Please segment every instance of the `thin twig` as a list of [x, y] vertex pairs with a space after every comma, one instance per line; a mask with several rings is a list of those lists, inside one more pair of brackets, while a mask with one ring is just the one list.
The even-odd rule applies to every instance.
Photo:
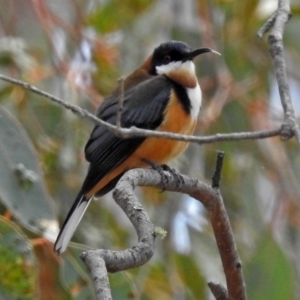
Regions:
[[192, 142], [200, 144], [206, 144], [215, 142], [230, 141], [244, 140], [251, 139], [261, 139], [273, 137], [277, 136], [281, 136], [281, 128], [270, 130], [259, 131], [253, 132], [247, 132], [235, 133], [221, 134], [219, 133], [214, 135], [208, 136], [204, 136], [198, 137], [200, 136], [185, 135], [167, 132], [161, 132], [149, 130], [140, 129], [135, 127], [131, 127], [130, 129], [122, 128], [122, 132], [126, 138], [134, 136], [151, 136], [163, 138], [167, 138], [177, 140]]
[[273, 26], [277, 15], [277, 11], [275, 11], [272, 15], [265, 23], [257, 32], [257, 37], [259, 37], [261, 39]]
[[120, 87], [120, 94], [118, 98], [118, 106], [117, 115], [116, 124], [118, 131], [121, 127], [121, 118], [123, 109], [124, 95], [124, 78], [123, 76], [118, 80]]
[[[300, 128], [297, 121], [295, 111], [292, 103], [286, 70], [286, 67], [284, 58], [283, 35], [284, 29], [286, 24], [291, 16], [289, 0], [278, 0], [278, 8], [276, 12], [258, 31], [258, 35], [261, 36], [269, 30], [271, 30], [268, 39], [269, 46], [274, 65], [275, 73], [279, 89], [279, 93], [285, 117], [285, 123], [283, 127], [285, 130], [282, 135], [283, 138], [289, 138], [291, 134], [288, 132], [290, 131], [294, 134], [297, 141], [300, 146]], [[290, 130], [286, 130], [289, 128]]]
[[208, 285], [216, 300], [228, 300], [228, 293], [225, 287], [218, 283], [212, 282], [208, 282]]
[[78, 116], [88, 119], [98, 125], [101, 125], [114, 132], [118, 135], [124, 138], [145, 136], [143, 137], [152, 137], [165, 138], [190, 142], [201, 144], [226, 141], [233, 141], [253, 139], [263, 139], [282, 135], [282, 128], [252, 132], [231, 133], [225, 134], [219, 134], [201, 137], [197, 136], [185, 135], [167, 132], [162, 132], [143, 129], [134, 127], [128, 128], [119, 128], [115, 125], [105, 122], [94, 115], [76, 105], [72, 104], [39, 89], [23, 81], [11, 78], [4, 75], [0, 74], [0, 80], [6, 81], [22, 87], [34, 93], [44, 97], [70, 110]]
[[220, 185], [222, 169], [223, 165], [223, 162], [225, 154], [223, 151], [218, 151], [217, 156], [216, 166], [215, 171], [212, 177], [212, 187], [216, 189], [219, 189]]
[[87, 111], [75, 105], [61, 99], [51, 94], [39, 89], [34, 86], [27, 83], [23, 81], [16, 79], [0, 74], [0, 80], [1, 80], [12, 83], [19, 86], [23, 87], [23, 88], [52, 101], [64, 107], [80, 117], [83, 117], [89, 119], [95, 123], [106, 127], [111, 130], [113, 130], [117, 127], [103, 121]]

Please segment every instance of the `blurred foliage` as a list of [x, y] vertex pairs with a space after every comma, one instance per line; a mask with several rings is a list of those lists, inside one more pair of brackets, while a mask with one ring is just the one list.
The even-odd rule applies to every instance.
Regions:
[[102, 34], [110, 33], [117, 30], [122, 30], [130, 22], [134, 22], [136, 16], [141, 13], [151, 5], [155, 1], [149, 0], [125, 0], [121, 2], [116, 0], [112, 0], [110, 1], [106, 1], [103, 5], [99, 5], [92, 13], [88, 15], [87, 20], [87, 24], [90, 25]]
[[[200, 116], [196, 134], [212, 134], [218, 132], [236, 132], [269, 129], [279, 125], [282, 120], [282, 112], [266, 38], [258, 40], [255, 33], [276, 8], [277, 0], [247, 0], [243, 1], [221, 0], [154, 1], [146, 0], [123, 1], [109, 0], [32, 1], [0, 0], [0, 73], [27, 81], [46, 91], [85, 108], [93, 112], [105, 96], [113, 90], [119, 77], [127, 74], [137, 67], [162, 40], [182, 39], [193, 47], [204, 46], [213, 48], [222, 53], [222, 57], [204, 55], [196, 62], [204, 103]], [[76, 233], [69, 248], [61, 259], [52, 252], [52, 245], [57, 233], [57, 220], [64, 219], [83, 180], [87, 167], [84, 157], [83, 148], [92, 128], [91, 123], [34, 94], [12, 85], [0, 81], [0, 211], [4, 217], [0, 217], [0, 299], [94, 299], [94, 293], [89, 276], [78, 255], [87, 246], [108, 249], [124, 249], [137, 241], [131, 225], [109, 195], [91, 204]], [[278, 138], [264, 140], [216, 143], [202, 146], [192, 145], [173, 165], [181, 171], [209, 182], [214, 169], [217, 148], [226, 152], [221, 189], [244, 267], [249, 299], [299, 299], [300, 264], [300, 225], [299, 148], [293, 140], [284, 143]], [[155, 225], [165, 228], [169, 233], [164, 241], [158, 240], [155, 256], [145, 266], [125, 272], [110, 275], [113, 299], [212, 299], [205, 283], [209, 281], [225, 282], [212, 231], [204, 211], [178, 193], [163, 193], [147, 188], [137, 192]], [[300, 17], [300, 1], [291, 1], [293, 17], [288, 24], [284, 36], [285, 52], [293, 99], [299, 98], [300, 62], [298, 36]], [[298, 115], [300, 106], [295, 102], [295, 108]], [[56, 208], [54, 212], [51, 198], [55, 200]]]
[[31, 299], [35, 297], [35, 282], [37, 274], [36, 269], [36, 259], [32, 249], [30, 241], [28, 239], [14, 223], [0, 216], [0, 264], [1, 268], [0, 279], [0, 293], [1, 299]]
[[262, 234], [261, 239], [257, 244], [257, 247], [253, 256], [246, 266], [245, 265], [247, 287], [249, 299], [293, 299], [295, 281], [294, 280], [294, 276], [291, 265], [286, 256], [277, 244], [269, 234]]

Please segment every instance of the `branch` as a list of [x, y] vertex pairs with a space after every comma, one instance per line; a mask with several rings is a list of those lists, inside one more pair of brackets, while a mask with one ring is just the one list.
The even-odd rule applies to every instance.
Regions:
[[273, 26], [277, 16], [277, 12], [279, 11], [275, 11], [272, 15], [266, 22], [265, 24], [261, 26], [261, 27], [257, 32], [257, 38], [258, 36], [261, 40], [263, 37]]
[[118, 205], [122, 208], [132, 223], [138, 235], [138, 244], [133, 247], [121, 251], [103, 250], [90, 250], [82, 253], [80, 257], [89, 269], [94, 284], [96, 295], [96, 299], [102, 300], [111, 299], [103, 291], [109, 289], [108, 279], [104, 280], [103, 277], [106, 271], [111, 272], [115, 272], [140, 266], [146, 263], [153, 255], [155, 247], [155, 236], [154, 227], [146, 213], [134, 194], [133, 189], [137, 186], [127, 179], [125, 174], [119, 181], [116, 188], [114, 189], [113, 196]]
[[[92, 250], [85, 252], [80, 256], [85, 263], [89, 261], [88, 266], [92, 272], [96, 291], [101, 290], [100, 280], [96, 280], [101, 277], [101, 274], [97, 275], [98, 260], [104, 259], [108, 272], [114, 272], [124, 270], [135, 267], [147, 262], [153, 254], [155, 237], [154, 236], [154, 227], [147, 216], [142, 207], [138, 202], [133, 192], [136, 186], [151, 186], [170, 191], [178, 191], [178, 179], [174, 174], [167, 172], [169, 179], [163, 186], [161, 179], [161, 175], [156, 171], [151, 169], [134, 169], [129, 171], [121, 178], [116, 187], [113, 194], [116, 201], [122, 208], [130, 219], [133, 224], [138, 235], [138, 244], [129, 249], [121, 251], [99, 250]], [[218, 190], [198, 180], [182, 175], [182, 184], [180, 192], [187, 194], [201, 202], [207, 210], [215, 235], [217, 244], [221, 257], [225, 274], [228, 290], [228, 299], [246, 299], [241, 263], [239, 259], [228, 218], [224, 206], [222, 198]], [[219, 289], [224, 289], [221, 285]], [[99, 297], [96, 299], [104, 299]]]
[[217, 300], [228, 300], [228, 296], [227, 291], [221, 284], [213, 282], [209, 282], [208, 285], [213, 294], [216, 299]]
[[215, 203], [210, 201], [205, 203], [198, 198], [206, 208], [210, 216], [210, 219], [214, 232], [221, 257], [227, 284], [228, 295], [226, 289], [219, 284], [210, 283], [209, 286], [216, 299], [233, 299], [246, 300], [245, 282], [243, 276], [242, 267], [235, 243], [232, 231], [222, 198], [219, 190], [224, 157], [224, 151], [218, 151], [215, 171], [212, 180], [212, 186], [217, 196]]
[[118, 101], [118, 107], [117, 114], [116, 125], [119, 130], [121, 127], [121, 117], [123, 109], [124, 95], [124, 77], [121, 77], [118, 81], [120, 85], [120, 90], [121, 88], [120, 95]]
[[282, 138], [287, 139], [293, 135], [295, 135], [297, 141], [300, 146], [300, 130], [292, 103], [286, 70], [285, 59], [284, 61], [283, 35], [284, 29], [286, 24], [291, 16], [289, 0], [278, 0], [278, 9], [265, 24], [261, 27], [257, 33], [258, 37], [263, 37], [264, 34], [270, 31], [269, 35], [268, 40], [270, 51], [274, 65], [275, 73], [279, 89], [279, 93], [285, 117], [285, 123], [283, 127]]
[[[282, 136], [286, 132], [282, 127], [271, 130], [267, 130], [252, 132], [231, 133], [225, 134], [217, 134], [209, 136], [203, 136], [201, 137], [197, 136], [185, 135], [167, 132], [162, 132], [143, 129], [134, 127], [128, 128], [120, 128], [116, 125], [113, 125], [102, 120], [78, 106], [65, 101], [33, 86], [23, 81], [11, 78], [4, 75], [0, 74], [0, 80], [2, 80], [22, 87], [34, 93], [44, 97], [62, 106], [71, 111], [80, 117], [88, 119], [97, 125], [101, 125], [114, 132], [115, 134], [124, 138], [135, 137], [156, 137], [197, 143], [200, 144], [206, 144], [215, 142], [230, 141], [257, 139], [263, 139], [278, 136]], [[121, 111], [121, 101], [120, 104], [120, 109], [118, 113], [119, 115]]]
[[146, 213], [134, 194], [133, 191], [136, 185], [132, 186], [132, 182], [128, 181], [125, 175], [118, 183], [116, 188], [114, 189], [113, 196], [116, 202], [124, 211], [132, 223], [138, 235], [138, 244], [132, 248], [121, 251], [99, 250], [90, 250], [82, 253], [81, 258], [85, 263], [87, 259], [92, 259], [91, 256], [101, 257], [105, 262], [108, 272], [115, 272], [132, 268], [137, 267], [147, 262], [153, 256], [155, 238], [154, 227]]
[[95, 258], [95, 253], [90, 253], [86, 256], [85, 253], [81, 253], [81, 258], [85, 263], [89, 269], [90, 270], [90, 274], [94, 284], [96, 295], [96, 299], [107, 300], [112, 300], [110, 284], [109, 283], [107, 271], [104, 259], [103, 259], [99, 256]]
[[212, 178], [212, 187], [218, 189], [219, 189], [220, 185], [221, 178], [221, 174], [223, 165], [223, 162], [225, 154], [223, 151], [218, 151], [217, 159], [216, 164], [216, 168]]

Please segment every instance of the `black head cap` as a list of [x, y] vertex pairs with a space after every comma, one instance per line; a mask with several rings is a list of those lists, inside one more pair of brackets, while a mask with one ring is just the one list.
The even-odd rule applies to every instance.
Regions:
[[206, 52], [212, 52], [211, 48], [201, 48], [194, 50], [188, 45], [186, 43], [179, 41], [168, 41], [170, 42], [163, 43], [154, 50], [152, 58], [150, 74], [156, 75], [156, 66], [166, 65], [171, 62], [193, 60], [196, 56]]

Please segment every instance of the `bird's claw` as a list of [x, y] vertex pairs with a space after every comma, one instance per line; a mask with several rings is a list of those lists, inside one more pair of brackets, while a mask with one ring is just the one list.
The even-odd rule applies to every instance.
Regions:
[[165, 164], [161, 165], [161, 166], [163, 170], [168, 172], [172, 174], [174, 177], [176, 181], [176, 186], [178, 186], [178, 189], [176, 190], [180, 191], [181, 190], [184, 183], [184, 179], [182, 175], [177, 171], [173, 168], [172, 168], [169, 166]]
[[169, 181], [168, 174], [165, 173], [164, 170], [165, 172], [164, 166], [166, 165], [160, 165], [152, 161], [145, 159], [144, 160], [145, 162], [151, 166], [151, 168], [159, 173], [161, 177], [162, 187], [161, 193], [165, 191], [166, 186]]
[[162, 192], [164, 192], [166, 188], [166, 186], [169, 181], [169, 175], [165, 173], [165, 171], [170, 173], [175, 178], [176, 182], [177, 190], [179, 191], [181, 190], [184, 183], [184, 179], [182, 175], [173, 168], [165, 164], [160, 165], [152, 161], [145, 159], [144, 160], [145, 162], [151, 166], [151, 168], [158, 172], [161, 176], [162, 185], [163, 187], [161, 191]]

